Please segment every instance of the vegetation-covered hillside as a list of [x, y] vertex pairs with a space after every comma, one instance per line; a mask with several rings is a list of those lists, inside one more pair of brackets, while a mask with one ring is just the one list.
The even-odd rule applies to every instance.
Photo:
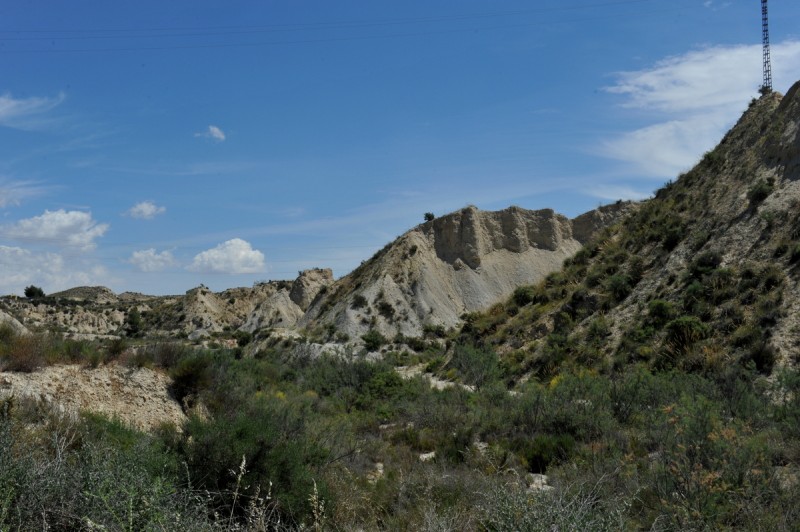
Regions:
[[603, 232], [539, 285], [519, 287], [510, 299], [483, 313], [467, 314], [459, 331], [428, 327], [424, 337], [384, 346], [382, 359], [360, 348], [325, 357], [300, 349], [306, 338], [271, 336], [245, 350], [214, 342], [201, 349], [175, 343], [133, 349], [124, 343], [81, 343], [0, 328], [0, 361], [7, 369], [34, 370], [30, 360], [151, 367], [171, 375], [170, 392], [189, 418], [181, 427], [165, 425], [147, 434], [96, 415], [65, 416], [45, 400], [10, 396], [0, 406], [0, 526], [12, 529], [329, 530], [795, 530], [800, 517], [800, 374], [797, 370], [800, 243], [800, 99], [795, 86], [785, 98], [772, 94], [754, 102], [730, 134], [692, 170], [661, 190], [630, 217]]
[[714, 373], [738, 366], [769, 374], [776, 363], [791, 363], [800, 349], [798, 266], [800, 262], [800, 183], [798, 123], [800, 119], [800, 104], [795, 87], [784, 100], [774, 93], [755, 102], [715, 150], [709, 152], [695, 168], [664, 187], [625, 222], [601, 234], [540, 285], [519, 288], [508, 302], [486, 313], [470, 316], [462, 337], [499, 350], [516, 375], [544, 379], [554, 376], [565, 366], [588, 367], [608, 373], [635, 363], [643, 363], [650, 369]]

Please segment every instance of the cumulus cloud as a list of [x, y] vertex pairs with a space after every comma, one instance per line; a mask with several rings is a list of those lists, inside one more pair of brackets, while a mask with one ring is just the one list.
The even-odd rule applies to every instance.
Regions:
[[199, 133], [195, 133], [195, 137], [199, 137], [206, 138], [213, 140], [217, 142], [222, 142], [226, 140], [226, 136], [224, 132], [218, 127], [214, 125], [209, 125], [207, 129]]
[[45, 97], [15, 98], [10, 93], [0, 94], [0, 126], [4, 126], [19, 129], [34, 129], [39, 126], [43, 125], [44, 121], [42, 120], [41, 115], [53, 109], [64, 101], [65, 96], [62, 92], [58, 96], [51, 98]]
[[[617, 74], [617, 82], [606, 91], [625, 97], [623, 107], [642, 111], [655, 116], [654, 122], [629, 132], [623, 133], [601, 145], [600, 151], [602, 155], [628, 163], [633, 171], [650, 177], [667, 178], [672, 177], [696, 163], [704, 152], [714, 147], [726, 131], [738, 118], [751, 98], [756, 96], [761, 69], [761, 45], [736, 45], [710, 47], [665, 59], [646, 69]], [[775, 87], [783, 87], [794, 81], [793, 76], [800, 66], [800, 42], [789, 41], [773, 46]]]
[[39, 242], [72, 247], [85, 251], [93, 249], [96, 245], [94, 240], [102, 236], [109, 228], [109, 224], [98, 224], [92, 217], [91, 213], [79, 211], [66, 211], [62, 209], [55, 211], [46, 211], [41, 215], [19, 221], [15, 224], [3, 228], [2, 234], [10, 238], [27, 242]]
[[153, 247], [145, 250], [135, 251], [132, 254], [128, 262], [133, 265], [139, 270], [143, 272], [152, 272], [161, 271], [167, 268], [176, 266], [177, 262], [170, 251], [166, 250], [159, 253]]
[[162, 206], [158, 206], [153, 202], [149, 200], [138, 203], [129, 209], [126, 214], [134, 218], [150, 220], [163, 213], [166, 212], [166, 208]]
[[106, 284], [109, 280], [108, 272], [102, 266], [78, 260], [66, 261], [61, 254], [49, 252], [40, 253], [17, 247], [0, 246], [0, 269], [3, 273], [0, 277], [0, 292], [22, 294], [24, 287], [33, 284], [43, 287], [48, 293], [76, 286]]
[[252, 248], [251, 244], [239, 238], [234, 238], [196, 255], [188, 269], [192, 271], [211, 273], [242, 274], [263, 272], [265, 267], [265, 259], [263, 253]]

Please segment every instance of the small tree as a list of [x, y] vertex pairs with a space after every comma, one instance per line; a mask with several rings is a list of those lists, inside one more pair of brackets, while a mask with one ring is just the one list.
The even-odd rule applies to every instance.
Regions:
[[434, 220], [435, 216], [432, 212], [426, 212], [424, 215], [424, 220], [427, 222]]
[[29, 285], [24, 290], [24, 294], [26, 298], [32, 299], [41, 298], [45, 297], [45, 292], [39, 287], [33, 285]]
[[126, 326], [128, 335], [132, 337], [137, 336], [141, 332], [142, 324], [142, 318], [140, 313], [137, 308], [133, 307], [135, 308], [131, 309], [126, 318]]

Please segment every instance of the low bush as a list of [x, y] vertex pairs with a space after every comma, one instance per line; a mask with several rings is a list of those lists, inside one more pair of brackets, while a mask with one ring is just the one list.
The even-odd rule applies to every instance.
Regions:
[[766, 199], [773, 191], [773, 183], [760, 179], [747, 191], [747, 196], [752, 206], [758, 205]]
[[630, 293], [632, 289], [630, 276], [625, 274], [615, 274], [610, 277], [606, 283], [605, 288], [609, 294], [610, 294], [614, 301], [619, 302], [625, 299]]
[[360, 309], [365, 307], [368, 303], [366, 297], [361, 294], [356, 294], [353, 298], [351, 305], [351, 309]]
[[0, 370], [4, 371], [21, 372], [31, 372], [45, 365], [47, 361], [46, 358], [48, 343], [48, 339], [44, 336], [40, 335], [14, 335], [0, 347]]
[[710, 333], [710, 328], [698, 318], [694, 316], [681, 316], [671, 321], [666, 325], [667, 335], [667, 342], [673, 347], [680, 351], [684, 351], [699, 341], [708, 337]]
[[648, 315], [650, 319], [655, 325], [660, 326], [664, 325], [675, 317], [676, 312], [673, 305], [670, 302], [660, 299], [649, 301], [648, 306]]
[[516, 288], [513, 293], [512, 298], [515, 304], [521, 307], [529, 304], [533, 302], [535, 297], [536, 292], [535, 287], [531, 286], [524, 286]]
[[387, 339], [379, 332], [376, 330], [372, 329], [360, 337], [364, 342], [364, 347], [369, 351], [375, 351], [387, 343]]
[[454, 347], [452, 358], [451, 357], [450, 366], [456, 369], [457, 373], [465, 383], [475, 386], [478, 389], [498, 379], [500, 374], [498, 357], [493, 351], [486, 349], [468, 345], [459, 344]]

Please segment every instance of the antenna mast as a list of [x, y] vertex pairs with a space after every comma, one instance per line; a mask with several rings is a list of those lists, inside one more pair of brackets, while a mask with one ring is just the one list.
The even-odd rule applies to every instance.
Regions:
[[772, 92], [772, 82], [771, 59], [769, 38], [768, 15], [768, 9], [767, 0], [761, 0], [762, 10], [762, 32], [763, 54], [763, 83], [760, 92], [763, 94], [768, 94]]

